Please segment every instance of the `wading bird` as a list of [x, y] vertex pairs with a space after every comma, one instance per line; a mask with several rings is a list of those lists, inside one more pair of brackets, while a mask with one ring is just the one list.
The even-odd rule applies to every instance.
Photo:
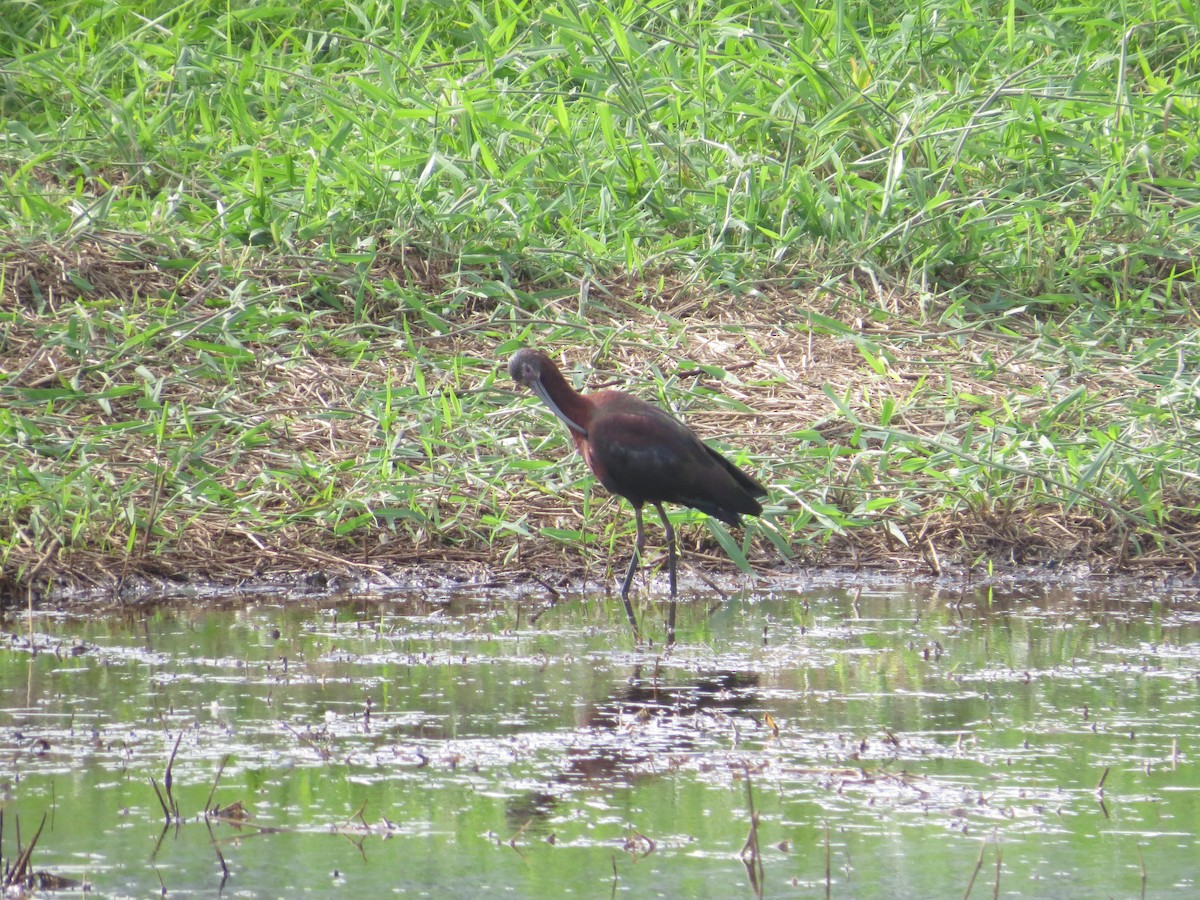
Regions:
[[636, 524], [635, 548], [622, 585], [621, 596], [636, 639], [638, 628], [629, 596], [630, 587], [644, 547], [642, 508], [648, 502], [655, 507], [666, 531], [671, 599], [667, 624], [667, 643], [674, 642], [676, 582], [676, 542], [673, 528], [662, 506], [665, 501], [693, 507], [730, 525], [741, 526], [741, 514], [759, 516], [763, 509], [757, 499], [768, 493], [761, 484], [700, 441], [691, 430], [662, 409], [626, 393], [610, 390], [584, 395], [574, 390], [547, 354], [531, 349], [520, 349], [509, 362], [510, 377], [531, 389], [552, 412], [566, 424], [574, 443], [593, 473], [609, 491], [627, 499], [634, 509]]

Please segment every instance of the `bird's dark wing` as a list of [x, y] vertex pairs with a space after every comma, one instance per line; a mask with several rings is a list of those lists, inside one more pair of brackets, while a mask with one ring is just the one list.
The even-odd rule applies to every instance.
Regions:
[[759, 482], [705, 443], [704, 447], [717, 464], [725, 468], [734, 480], [746, 493], [755, 498], [767, 497], [768, 490]]
[[673, 502], [693, 507], [733, 525], [741, 524], [739, 514], [760, 514], [761, 506], [755, 498], [766, 493], [761, 485], [699, 440], [685, 425], [657, 407], [623, 394], [612, 394], [599, 404], [589, 429], [586, 453], [589, 465], [606, 488], [638, 505], [648, 502]]

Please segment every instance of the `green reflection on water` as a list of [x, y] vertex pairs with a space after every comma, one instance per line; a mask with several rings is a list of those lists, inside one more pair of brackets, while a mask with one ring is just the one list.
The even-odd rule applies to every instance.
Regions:
[[[751, 828], [747, 780], [759, 815], [758, 836], [767, 896], [962, 896], [982, 856], [973, 896], [1002, 892], [1027, 896], [1138, 896], [1165, 896], [1196, 889], [1200, 622], [1194, 590], [1099, 589], [1021, 584], [981, 591], [873, 584], [741, 597], [724, 605], [692, 602], [681, 610], [681, 646], [669, 654], [634, 648], [619, 615], [596, 599], [531, 612], [516, 602], [459, 596], [450, 603], [355, 597], [318, 604], [256, 600], [228, 609], [159, 608], [149, 613], [38, 618], [32, 654], [25, 620], [13, 620], [0, 659], [0, 721], [6, 860], [16, 856], [15, 821], [25, 841], [48, 814], [33, 866], [92, 883], [94, 897], [147, 896], [165, 886], [171, 896], [213, 896], [228, 866], [227, 892], [236, 896], [428, 895], [609, 896], [753, 896], [740, 853]], [[160, 783], [178, 738], [171, 779], [182, 819], [166, 830], [151, 778]], [[247, 819], [203, 815], [209, 805], [244, 808]]]

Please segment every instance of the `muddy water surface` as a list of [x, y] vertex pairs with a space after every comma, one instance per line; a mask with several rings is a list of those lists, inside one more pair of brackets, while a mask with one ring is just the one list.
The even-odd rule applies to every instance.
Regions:
[[[618, 603], [577, 596], [553, 606], [490, 593], [361, 595], [305, 600], [266, 595], [133, 610], [10, 616], [0, 646], [0, 763], [4, 860], [16, 858], [46, 816], [31, 867], [90, 884], [90, 897], [332, 896], [725, 897], [992, 897], [1174, 896], [1200, 890], [1200, 605], [1194, 584], [1065, 585], [1015, 581], [981, 585], [857, 583], [833, 579], [721, 601], [692, 594], [680, 611], [680, 645], [634, 647]], [[661, 633], [661, 608], [648, 608], [648, 631]]]

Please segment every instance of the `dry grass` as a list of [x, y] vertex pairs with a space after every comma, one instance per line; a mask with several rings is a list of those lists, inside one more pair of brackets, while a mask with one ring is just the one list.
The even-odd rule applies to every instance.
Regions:
[[[760, 534], [746, 550], [760, 571], [786, 564], [775, 548], [790, 542], [794, 564], [941, 567], [1081, 562], [1095, 568], [1195, 565], [1200, 519], [1187, 480], [1163, 496], [1158, 518], [1104, 487], [1071, 482], [1068, 471], [1035, 457], [1077, 437], [1053, 428], [1066, 406], [1085, 441], [1089, 427], [1156, 404], [1156, 385], [1132, 378], [1129, 358], [1097, 353], [1083, 372], [1035, 320], [1007, 322], [1027, 331], [938, 327], [914, 317], [925, 300], [836, 280], [818, 291], [769, 285], [736, 298], [667, 276], [590, 285], [587, 304], [566, 293], [533, 316], [512, 302], [463, 295], [414, 252], [391, 254], [358, 277], [345, 265], [244, 255], [232, 264], [164, 265], [176, 255], [113, 235], [68, 247], [9, 247], [1, 252], [6, 316], [0, 334], [1, 395], [10, 410], [1, 455], [43, 485], [45, 494], [10, 486], [5, 512], [12, 529], [2, 572], [8, 592], [32, 583], [113, 585], [135, 576], [241, 581], [317, 572], [387, 574], [433, 565], [468, 578], [553, 569], [569, 577], [605, 577], [610, 551], [625, 554], [627, 515], [602, 500], [547, 415], [517, 406], [496, 347], [522, 340], [540, 341], [591, 389], [616, 385], [670, 404], [700, 433], [729, 447], [770, 486], [774, 545]], [[724, 557], [699, 519], [682, 529], [684, 548], [698, 566]], [[406, 289], [450, 300], [436, 321], [397, 301]], [[389, 284], [352, 310], [353, 286]], [[538, 475], [517, 467], [527, 458], [556, 463]], [[314, 282], [333, 286], [323, 305], [311, 294]], [[68, 476], [73, 488], [44, 487]]]

